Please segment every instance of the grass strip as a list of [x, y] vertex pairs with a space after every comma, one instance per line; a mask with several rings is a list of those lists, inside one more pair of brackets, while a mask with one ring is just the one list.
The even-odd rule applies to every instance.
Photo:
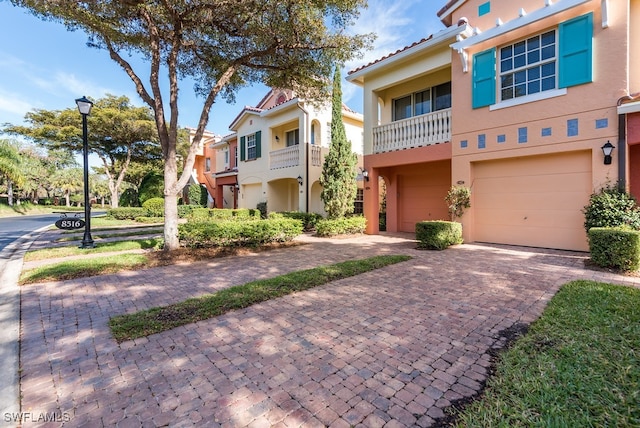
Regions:
[[142, 249], [156, 249], [161, 247], [163, 243], [163, 239], [159, 238], [144, 239], [112, 242], [96, 243], [95, 248], [89, 249], [82, 249], [76, 246], [68, 246], [52, 248], [48, 248], [26, 252], [24, 256], [24, 261], [27, 262], [56, 258], [73, 256], [120, 251], [126, 251]]
[[608, 426], [625, 427], [640, 426], [640, 289], [581, 280], [565, 284], [550, 302], [540, 319], [531, 325], [527, 334], [516, 341], [513, 346], [499, 356], [495, 373], [488, 381], [482, 397], [461, 411], [455, 412], [456, 426], [563, 427], [568, 426], [583, 427]]
[[59, 280], [67, 280], [82, 277], [114, 273], [124, 270], [143, 266], [147, 264], [148, 260], [147, 256], [139, 254], [124, 254], [120, 253], [116, 255], [68, 261], [46, 266], [31, 269], [23, 271], [18, 282], [22, 285], [39, 282]]
[[192, 298], [182, 302], [162, 307], [157, 307], [135, 313], [117, 316], [110, 319], [109, 324], [114, 338], [119, 342], [142, 337], [220, 315], [229, 311], [248, 307], [254, 304], [296, 292], [309, 289], [332, 281], [352, 276], [411, 259], [408, 255], [382, 255], [365, 259], [349, 261], [289, 273], [273, 278], [253, 281], [242, 285], [236, 286], [197, 298]]

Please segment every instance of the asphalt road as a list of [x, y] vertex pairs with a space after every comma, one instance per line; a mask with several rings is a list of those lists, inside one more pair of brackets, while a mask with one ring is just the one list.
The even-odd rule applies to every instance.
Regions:
[[0, 253], [12, 242], [22, 236], [54, 223], [61, 216], [58, 214], [44, 214], [46, 215], [22, 216], [0, 218]]

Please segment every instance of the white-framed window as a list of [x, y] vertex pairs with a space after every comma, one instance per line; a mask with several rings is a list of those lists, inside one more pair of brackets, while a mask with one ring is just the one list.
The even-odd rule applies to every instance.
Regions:
[[299, 144], [299, 129], [297, 129], [290, 131], [286, 132], [286, 146], [288, 147]]
[[207, 172], [211, 170], [211, 160], [208, 156], [206, 159], [205, 157], [205, 171]]
[[499, 64], [500, 70], [499, 81], [500, 102], [552, 90], [557, 89], [557, 50], [556, 31], [552, 30], [509, 45], [499, 49]]
[[237, 144], [234, 148], [234, 152], [233, 165], [236, 166], [238, 165], [238, 147]]
[[229, 152], [228, 148], [224, 150], [224, 158], [225, 168], [228, 168], [229, 166]]
[[356, 196], [354, 202], [354, 214], [362, 214], [363, 212], [364, 191], [364, 190], [359, 188], [357, 191]]
[[396, 121], [433, 112], [439, 110], [446, 109], [451, 107], [451, 82], [447, 82], [442, 84], [413, 93], [393, 100], [393, 107], [392, 120]]
[[257, 158], [256, 139], [255, 134], [251, 134], [246, 136], [247, 154], [247, 158], [248, 160], [255, 159]]

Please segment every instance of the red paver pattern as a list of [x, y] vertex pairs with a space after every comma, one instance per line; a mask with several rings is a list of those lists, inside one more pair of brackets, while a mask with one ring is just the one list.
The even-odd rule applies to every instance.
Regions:
[[[591, 279], [637, 286], [640, 279], [584, 269], [585, 253], [499, 246], [461, 245], [442, 251], [419, 251], [410, 235], [400, 236], [365, 236], [348, 239], [302, 238], [308, 245], [236, 257], [60, 282], [30, 285], [22, 287], [21, 382], [23, 412], [64, 415], [72, 419], [64, 426], [147, 427], [165, 426], [252, 427], [383, 427], [430, 426], [453, 401], [477, 393], [490, 365], [489, 348], [502, 346], [498, 332], [519, 323], [532, 323], [562, 284], [574, 279]], [[111, 337], [107, 322], [111, 316], [171, 303], [256, 279], [374, 254], [410, 254], [412, 260], [155, 335], [119, 344]], [[30, 424], [28, 426], [60, 426], [59, 422]]]

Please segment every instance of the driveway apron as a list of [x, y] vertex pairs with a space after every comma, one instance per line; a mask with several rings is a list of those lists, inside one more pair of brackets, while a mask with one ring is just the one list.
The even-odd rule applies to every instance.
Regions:
[[[386, 235], [339, 239], [303, 238], [308, 244], [253, 254], [67, 281], [22, 286], [21, 373], [22, 411], [34, 420], [43, 415], [38, 424], [56, 426], [188, 426], [269, 427], [430, 426], [453, 401], [474, 395], [480, 390], [491, 363], [490, 350], [503, 345], [502, 332], [516, 324], [533, 322], [562, 284], [575, 279], [592, 279], [637, 286], [639, 279], [585, 269], [586, 253], [481, 245], [459, 245], [443, 251], [419, 251], [411, 237]], [[409, 254], [411, 260], [158, 334], [118, 344], [111, 335], [107, 323], [112, 316], [173, 303], [253, 280], [341, 261], [368, 257], [379, 254]]]

